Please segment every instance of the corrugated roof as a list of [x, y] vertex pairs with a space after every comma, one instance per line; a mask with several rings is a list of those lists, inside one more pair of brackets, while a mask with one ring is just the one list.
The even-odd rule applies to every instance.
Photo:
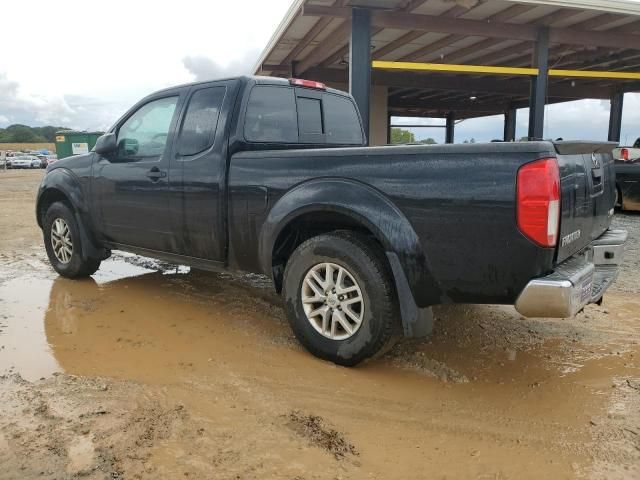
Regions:
[[640, 1], [634, 0], [518, 0], [519, 3], [542, 4], [560, 7], [587, 9], [616, 13], [634, 15], [640, 15]]
[[[551, 33], [550, 62], [553, 68], [569, 70], [597, 70], [640, 71], [640, 0], [581, 0], [295, 0], [262, 53], [253, 72], [274, 76], [288, 76], [294, 63], [297, 75], [322, 81], [346, 84], [348, 80], [348, 54], [351, 6], [376, 4], [372, 14], [372, 56], [374, 60], [497, 65], [524, 67], [531, 66], [532, 51], [539, 26], [549, 26]], [[373, 71], [372, 82], [390, 87], [389, 108], [408, 109], [415, 102], [417, 110], [425, 105], [464, 105], [470, 91], [477, 100], [473, 106], [478, 112], [500, 109], [507, 104], [522, 104], [528, 100], [527, 78], [513, 78], [443, 74], [419, 74], [399, 72]], [[627, 91], [640, 91], [640, 82], [592, 79], [552, 78], [550, 82], [550, 103], [579, 98], [610, 98], [611, 88], [623, 88]]]

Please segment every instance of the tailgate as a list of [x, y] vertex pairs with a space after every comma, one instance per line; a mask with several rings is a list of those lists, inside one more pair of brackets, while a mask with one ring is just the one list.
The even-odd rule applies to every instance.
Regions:
[[561, 179], [562, 203], [557, 258], [558, 263], [564, 260], [583, 249], [608, 229], [612, 219], [615, 199], [615, 175], [614, 162], [612, 153], [617, 144], [610, 142], [556, 142], [554, 145], [557, 153]]

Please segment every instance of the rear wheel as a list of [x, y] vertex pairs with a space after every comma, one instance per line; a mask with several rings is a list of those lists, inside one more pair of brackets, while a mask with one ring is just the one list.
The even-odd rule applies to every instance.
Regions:
[[45, 246], [49, 260], [54, 270], [64, 277], [73, 278], [79, 278], [91, 275], [99, 268], [101, 261], [93, 259], [83, 259], [80, 232], [74, 215], [70, 208], [63, 202], [55, 202], [50, 206], [45, 215], [43, 229]]
[[311, 238], [299, 246], [289, 259], [285, 270], [283, 292], [289, 322], [298, 340], [314, 355], [341, 365], [353, 366], [385, 349], [392, 341], [399, 319], [397, 301], [391, 276], [381, 251], [376, 244], [364, 237], [346, 233], [336, 232]]

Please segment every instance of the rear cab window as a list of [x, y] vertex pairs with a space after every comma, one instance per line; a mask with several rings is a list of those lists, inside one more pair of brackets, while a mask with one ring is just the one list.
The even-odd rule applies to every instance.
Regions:
[[323, 90], [275, 85], [255, 85], [251, 90], [247, 104], [244, 125], [244, 137], [250, 143], [281, 143], [359, 145], [363, 145], [363, 136], [360, 120], [354, 102], [349, 97]]

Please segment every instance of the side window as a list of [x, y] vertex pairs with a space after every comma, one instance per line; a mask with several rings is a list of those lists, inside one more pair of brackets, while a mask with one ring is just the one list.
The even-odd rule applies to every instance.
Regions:
[[195, 92], [192, 96], [185, 115], [180, 133], [178, 153], [183, 156], [195, 155], [207, 149], [213, 145], [219, 116], [225, 94], [226, 88], [222, 86], [202, 89]]
[[327, 143], [336, 144], [348, 144], [361, 145], [363, 141], [361, 126], [354, 103], [348, 98], [326, 93], [324, 97], [326, 139]]
[[296, 107], [293, 88], [261, 85], [252, 88], [249, 98], [245, 117], [244, 132], [246, 140], [253, 142], [286, 143], [298, 143], [298, 128], [296, 114]]
[[118, 161], [134, 161], [142, 159], [159, 158], [164, 152], [172, 119], [177, 105], [178, 97], [174, 96], [151, 101], [138, 109], [133, 115], [129, 117], [119, 129], [117, 138], [118, 152]]

